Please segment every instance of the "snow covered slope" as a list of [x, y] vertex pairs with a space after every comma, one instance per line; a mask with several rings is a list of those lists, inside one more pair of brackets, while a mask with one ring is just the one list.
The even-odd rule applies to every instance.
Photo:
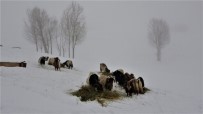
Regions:
[[[92, 70], [98, 69], [99, 71], [99, 65], [93, 63], [89, 64], [83, 60], [74, 60], [75, 70], [62, 69], [59, 71], [55, 71], [53, 67], [47, 65], [42, 67], [38, 63], [38, 58], [41, 56], [47, 54], [36, 53], [33, 51], [26, 49], [16, 49], [9, 47], [1, 47], [1, 61], [27, 61], [27, 68], [14, 67], [16, 68], [1, 67], [1, 72], [0, 76], [1, 80], [1, 105], [0, 109], [1, 114], [14, 114], [18, 113], [21, 114], [42, 113], [63, 114], [61, 113], [71, 114], [75, 113], [87, 114], [108, 113], [117, 114], [146, 113], [202, 113], [201, 88], [201, 81], [196, 78], [187, 76], [186, 73], [190, 72], [181, 73], [184, 71], [178, 71], [177, 68], [182, 66], [172, 66], [173, 63], [163, 63], [165, 64], [170, 64], [166, 66], [161, 64], [152, 66], [159, 63], [152, 63], [146, 62], [149, 66], [139, 71], [145, 80], [147, 87], [151, 89], [151, 91], [145, 94], [131, 97], [126, 97], [121, 100], [118, 100], [114, 102], [109, 102], [107, 107], [103, 107], [95, 101], [82, 102], [76, 97], [69, 94], [71, 91], [76, 90], [84, 84], [89, 71], [85, 70], [85, 66], [98, 66], [98, 67]], [[122, 67], [127, 71], [128, 71], [127, 65]], [[66, 58], [59, 57], [65, 62]], [[117, 68], [113, 67], [112, 71]]]

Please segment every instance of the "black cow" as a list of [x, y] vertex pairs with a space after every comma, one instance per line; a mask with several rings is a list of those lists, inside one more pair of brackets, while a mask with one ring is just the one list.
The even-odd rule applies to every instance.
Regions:
[[113, 87], [113, 83], [114, 79], [111, 77], [110, 77], [106, 79], [105, 89], [110, 90], [111, 91]]
[[48, 57], [43, 56], [39, 58], [38, 63], [41, 65], [45, 65], [45, 61], [46, 61], [50, 58]]
[[121, 70], [117, 70], [113, 72], [112, 75], [113, 76], [115, 77], [115, 81], [122, 87], [124, 87], [126, 81], [124, 80], [126, 80], [124, 75], [123, 72], [119, 71]]
[[102, 86], [99, 82], [99, 78], [97, 74], [90, 74], [89, 79], [87, 81], [88, 84], [93, 87], [98, 91], [103, 91], [103, 87]]
[[73, 62], [70, 60], [68, 60], [66, 61], [61, 65], [65, 67], [66, 65], [68, 69], [72, 69], [73, 67]]

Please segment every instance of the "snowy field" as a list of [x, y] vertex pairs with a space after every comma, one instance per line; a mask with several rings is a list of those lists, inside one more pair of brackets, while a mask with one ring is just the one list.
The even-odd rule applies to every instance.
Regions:
[[[145, 70], [141, 71], [146, 82], [146, 86], [152, 90], [144, 95], [133, 95], [133, 97], [125, 97], [121, 100], [118, 100], [113, 102], [109, 102], [107, 106], [103, 107], [95, 101], [82, 102], [76, 97], [69, 94], [72, 91], [76, 90], [84, 84], [87, 77], [89, 71], [80, 66], [85, 66], [86, 63], [85, 60], [74, 60], [74, 70], [62, 69], [59, 71], [55, 71], [53, 67], [47, 65], [43, 67], [39, 65], [37, 61], [40, 56], [46, 54], [36, 53], [23, 48], [21, 49], [16, 49], [9, 47], [1, 47], [2, 61], [27, 61], [27, 68], [14, 67], [12, 68], [5, 67], [1, 67], [1, 76], [0, 74], [1, 82], [1, 114], [21, 114], [46, 113], [59, 114], [66, 113], [77, 114], [81, 113], [82, 114], [108, 113], [115, 114], [124, 113], [128, 114], [135, 113], [189, 113], [193, 114], [198, 113], [202, 113], [201, 90], [201, 81], [199, 78], [191, 77], [189, 73], [196, 74], [188, 69], [183, 73], [183, 71], [178, 71], [176, 67], [180, 67], [182, 66], [169, 67], [172, 66], [168, 63], [163, 63], [168, 65], [154, 65], [154, 67], [150, 67], [151, 69], [146, 68]], [[87, 64], [89, 66], [98, 66], [94, 68], [99, 70], [99, 63], [93, 64]], [[66, 59], [61, 57], [60, 57], [62, 61]], [[127, 73], [128, 69], [124, 68]], [[110, 69], [112, 67], [109, 65]]]
[[[117, 1], [103, 1], [99, 2], [89, 1], [88, 2], [78, 1], [84, 8], [84, 13], [87, 26], [87, 35], [81, 44], [77, 44], [75, 52], [75, 59], [73, 60], [74, 70], [62, 69], [59, 71], [55, 71], [53, 66], [46, 65], [41, 67], [38, 63], [39, 57], [44, 56], [54, 57], [58, 55], [57, 49], [53, 47], [53, 55], [36, 52], [34, 45], [28, 41], [24, 34], [26, 29], [24, 27], [27, 16], [26, 10], [36, 7], [46, 10], [50, 17], [56, 17], [59, 23], [60, 22], [63, 12], [71, 2], [63, 1], [59, 2], [54, 0], [45, 2], [39, 1], [33, 1], [29, 2], [25, 1], [16, 2], [3, 0], [1, 3], [1, 9], [0, 46], [0, 61], [18, 62], [23, 61], [27, 62], [27, 68], [13, 67], [0, 67], [0, 114], [144, 114], [203, 114], [203, 49], [203, 20], [203, 1], [190, 1], [180, 2], [178, 0], [163, 2], [159, 1], [155, 2], [145, 1], [140, 0], [136, 2], [123, 0], [123, 2]], [[70, 92], [77, 90], [86, 83], [86, 79], [91, 71], [99, 71], [99, 63], [105, 63], [112, 72], [121, 68], [126, 72], [130, 73], [134, 73], [136, 77], [143, 77], [145, 84], [151, 91], [143, 95], [135, 95], [111, 102], [108, 102], [107, 106], [103, 107], [96, 101], [81, 102], [79, 98], [70, 94]], [[162, 49], [162, 62], [156, 61], [156, 49], [150, 45], [148, 37], [148, 27], [149, 21], [154, 18], [159, 18], [164, 20], [168, 23], [170, 30], [170, 43]], [[59, 57], [63, 62], [69, 58]], [[20, 46], [22, 49], [11, 48]]]

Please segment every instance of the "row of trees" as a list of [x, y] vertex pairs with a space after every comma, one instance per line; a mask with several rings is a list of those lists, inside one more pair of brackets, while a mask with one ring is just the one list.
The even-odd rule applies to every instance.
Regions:
[[[45, 52], [46, 53], [53, 53], [53, 48], [57, 48], [58, 52], [60, 56], [65, 56], [67, 51], [69, 59], [71, 56], [71, 51], [72, 53], [72, 58], [76, 57], [75, 56], [75, 51], [76, 45], [80, 43], [84, 38], [86, 34], [86, 31], [85, 18], [83, 14], [83, 7], [80, 6], [80, 4], [74, 1], [64, 10], [62, 17], [60, 21], [60, 22], [55, 18], [54, 17], [50, 17], [44, 9], [41, 9], [37, 7], [30, 9], [27, 10], [27, 14], [28, 18], [25, 22], [25, 28], [26, 38], [30, 41], [35, 44], [36, 50], [38, 51], [40, 50]], [[170, 33], [168, 25], [165, 20], [159, 19], [151, 19], [149, 23], [148, 30], [148, 35], [150, 43], [156, 48], [157, 52], [157, 60], [160, 61], [161, 59], [161, 50], [165, 45], [169, 43], [170, 35]]]
[[78, 3], [74, 1], [64, 10], [62, 18], [60, 22], [55, 18], [54, 17], [50, 17], [44, 9], [41, 9], [37, 7], [30, 9], [27, 10], [27, 14], [28, 18], [25, 22], [25, 30], [26, 38], [30, 41], [35, 44], [36, 50], [38, 51], [40, 50], [45, 52], [46, 53], [53, 53], [53, 50], [54, 46], [56, 47], [60, 56], [65, 56], [66, 54], [67, 49], [68, 49], [68, 53], [69, 59], [71, 56], [71, 48], [72, 50], [72, 58], [76, 57], [75, 56], [75, 49], [76, 45], [80, 43], [84, 38], [86, 34], [86, 31], [85, 18], [83, 14], [83, 7]]

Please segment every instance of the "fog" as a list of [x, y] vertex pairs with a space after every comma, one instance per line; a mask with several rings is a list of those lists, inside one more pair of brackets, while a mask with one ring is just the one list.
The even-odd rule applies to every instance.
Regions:
[[[119, 67], [125, 64], [134, 66], [138, 63], [142, 64], [143, 61], [156, 61], [156, 49], [150, 45], [148, 37], [148, 26], [150, 19], [154, 18], [163, 19], [168, 23], [170, 30], [170, 43], [166, 47], [162, 49], [162, 61], [180, 61], [182, 57], [187, 61], [192, 63], [200, 69], [201, 69], [202, 53], [202, 1], [197, 1], [193, 2], [189, 1], [181, 2], [175, 1], [157, 2], [143, 1], [145, 2], [137, 1], [99, 1], [95, 2], [91, 1], [79, 1], [80, 5], [84, 7], [84, 12], [87, 28], [87, 34], [83, 42], [76, 46], [76, 59], [84, 58], [88, 61], [104, 62], [108, 62], [112, 63], [112, 66], [116, 64]], [[18, 2], [10, 1], [1, 1], [1, 44], [5, 46], [20, 46], [27, 49], [29, 47], [35, 49], [33, 44], [27, 41], [24, 34], [24, 20], [26, 20], [26, 10], [34, 8], [36, 6], [46, 10], [50, 16], [54, 16], [60, 21], [63, 12], [71, 2], [62, 1], [64, 2], [50, 1], [37, 2], [31, 1], [27, 2], [23, 1]], [[57, 55], [57, 51], [53, 52]], [[195, 60], [195, 62], [191, 61]]]

